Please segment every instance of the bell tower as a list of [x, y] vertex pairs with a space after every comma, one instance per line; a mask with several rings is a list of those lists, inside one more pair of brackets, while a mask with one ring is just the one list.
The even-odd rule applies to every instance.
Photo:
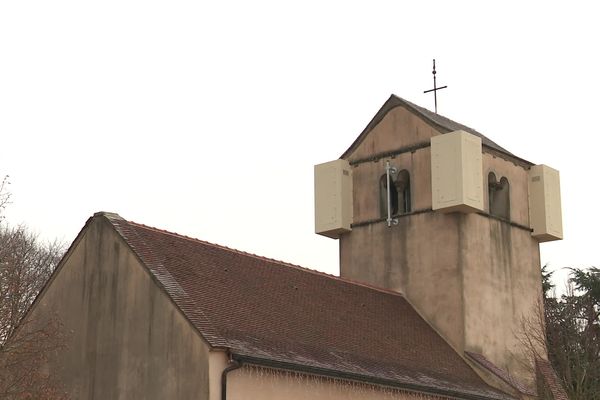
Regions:
[[[531, 388], [534, 382], [533, 363], [518, 337], [524, 318], [533, 318], [541, 303], [539, 242], [562, 239], [559, 178], [557, 171], [543, 165], [535, 165], [511, 153], [476, 131], [415, 105], [396, 96], [391, 96], [355, 141], [338, 160], [315, 166], [316, 233], [339, 239], [340, 250], [340, 273], [342, 277], [397, 291], [406, 297], [420, 314], [465, 358], [480, 356]], [[546, 349], [538, 349], [541, 354], [546, 354]]]

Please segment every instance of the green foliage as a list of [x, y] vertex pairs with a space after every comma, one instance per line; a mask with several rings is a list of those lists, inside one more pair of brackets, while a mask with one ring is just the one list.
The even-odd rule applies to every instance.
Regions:
[[552, 282], [552, 276], [554, 272], [555, 271], [550, 271], [548, 270], [548, 266], [547, 264], [542, 267], [542, 286], [543, 292], [545, 297], [547, 297], [549, 292], [554, 289], [555, 285]]
[[544, 292], [545, 318], [547, 343], [550, 361], [561, 378], [570, 398], [574, 400], [600, 400], [600, 268], [591, 268], [587, 270], [571, 269], [567, 292], [558, 298], [550, 294], [552, 286], [549, 281], [551, 274], [544, 266], [542, 270], [542, 281]]

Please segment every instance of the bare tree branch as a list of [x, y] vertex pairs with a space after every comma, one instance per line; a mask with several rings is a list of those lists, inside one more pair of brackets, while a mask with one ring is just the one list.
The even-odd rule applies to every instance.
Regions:
[[[24, 226], [9, 227], [0, 219], [0, 398], [10, 400], [40, 399], [51, 400], [61, 400], [67, 398], [56, 378], [47, 373], [44, 368], [50, 356], [64, 347], [66, 343], [60, 322], [56, 316], [44, 316], [43, 320], [39, 319], [25, 318], [28, 310], [58, 264], [63, 253], [63, 246], [57, 242], [43, 243]], [[10, 195], [6, 189], [8, 182], [6, 177], [0, 185], [0, 216], [10, 200]]]
[[6, 207], [10, 202], [11, 195], [7, 188], [10, 183], [8, 180], [9, 176], [5, 175], [0, 183], [0, 221], [2, 221], [3, 217], [3, 212]]

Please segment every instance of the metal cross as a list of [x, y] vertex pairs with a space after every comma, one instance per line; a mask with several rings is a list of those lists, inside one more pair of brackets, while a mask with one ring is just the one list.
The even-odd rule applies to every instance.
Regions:
[[433, 71], [432, 71], [434, 83], [434, 88], [429, 90], [424, 91], [424, 93], [434, 92], [435, 112], [437, 115], [437, 91], [442, 89], [447, 88], [447, 86], [439, 87], [439, 89], [436, 85], [436, 76], [435, 59], [433, 59]]

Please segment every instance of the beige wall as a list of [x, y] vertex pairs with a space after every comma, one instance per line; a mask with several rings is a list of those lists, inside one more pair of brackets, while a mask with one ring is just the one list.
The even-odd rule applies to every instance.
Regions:
[[[340, 240], [340, 270], [342, 276], [402, 292], [422, 315], [460, 352], [467, 350], [482, 353], [499, 366], [529, 379], [532, 375], [522, 364], [525, 352], [516, 336], [520, 330], [523, 317], [531, 314], [541, 298], [539, 245], [528, 230], [515, 225], [529, 226], [527, 179], [527, 170], [522, 166], [489, 153], [483, 153], [483, 178], [485, 213], [488, 209], [487, 174], [494, 171], [498, 180], [505, 175], [510, 183], [511, 223], [479, 214], [443, 213], [431, 211], [431, 183], [430, 147], [373, 161], [353, 165], [354, 209], [354, 226], [352, 232], [343, 235]], [[437, 133], [419, 118], [402, 108], [394, 108], [349, 157], [350, 161], [421, 143]], [[384, 172], [387, 159], [398, 169], [407, 169], [410, 173], [413, 211], [430, 210], [399, 217], [397, 226], [387, 227], [384, 221], [360, 226], [360, 223], [380, 217], [379, 178]]]
[[510, 186], [510, 221], [529, 227], [529, 212], [528, 189], [528, 170], [511, 162], [488, 153], [483, 153], [483, 160], [484, 197], [485, 211], [489, 213], [489, 198], [487, 188], [487, 180], [489, 172], [494, 172], [498, 181], [504, 176], [508, 179]]
[[280, 371], [263, 368], [246, 366], [232, 372], [228, 376], [228, 387], [227, 400], [279, 400], [283, 399], [290, 400], [302, 399], [321, 400], [370, 400], [385, 399], [389, 400], [436, 399], [440, 397], [401, 391], [386, 387], [313, 376], [292, 372]]
[[155, 283], [148, 273], [104, 218], [96, 217], [75, 246], [34, 310], [34, 316], [57, 311], [69, 336], [66, 349], [60, 353], [51, 365], [61, 376], [73, 399], [208, 399], [208, 347], [199, 335]]
[[[350, 162], [354, 160], [370, 157], [378, 153], [393, 151], [408, 146], [424, 142], [428, 142], [433, 135], [437, 134], [436, 130], [422, 120], [415, 117], [413, 113], [402, 107], [395, 107], [387, 113], [377, 126], [373, 128], [354, 151], [347, 157]], [[396, 133], [390, 136], [389, 132]], [[395, 134], [402, 133], [402, 135]]]
[[379, 178], [385, 174], [386, 160], [399, 170], [407, 169], [410, 173], [410, 178], [412, 202], [412, 210], [418, 210], [431, 208], [431, 179], [430, 148], [425, 148], [416, 151], [400, 154], [392, 158], [383, 158], [377, 161], [361, 163], [353, 166], [353, 186], [359, 185], [353, 189], [354, 201], [353, 219], [355, 224], [381, 217], [379, 198]]
[[[228, 356], [225, 350], [219, 350], [215, 349], [209, 353], [209, 400], [221, 400], [221, 383], [222, 373], [229, 364]], [[228, 374], [228, 377], [233, 374], [233, 372]]]

